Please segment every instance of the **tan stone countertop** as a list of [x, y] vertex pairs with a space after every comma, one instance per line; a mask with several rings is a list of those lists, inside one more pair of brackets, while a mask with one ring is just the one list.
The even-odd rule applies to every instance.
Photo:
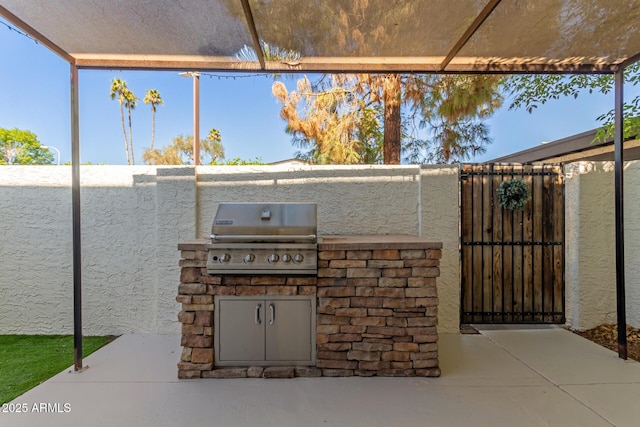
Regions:
[[364, 250], [387, 249], [442, 249], [442, 242], [437, 242], [431, 241], [426, 238], [412, 235], [337, 235], [333, 236], [322, 236], [319, 240], [319, 250]]
[[210, 239], [196, 239], [188, 241], [182, 242], [178, 244], [178, 250], [200, 250], [204, 251], [208, 250], [207, 245], [211, 243]]
[[[345, 250], [343, 249], [358, 250], [393, 249], [442, 249], [442, 243], [431, 241], [423, 237], [408, 235], [330, 235], [319, 237], [319, 250]], [[207, 250], [207, 246], [210, 242], [210, 239], [194, 239], [194, 240], [182, 242], [178, 244], [178, 250]]]

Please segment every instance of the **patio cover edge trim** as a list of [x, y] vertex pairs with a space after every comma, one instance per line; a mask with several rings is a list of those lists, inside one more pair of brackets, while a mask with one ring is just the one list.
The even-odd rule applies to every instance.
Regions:
[[447, 74], [478, 73], [501, 74], [521, 74], [525, 73], [538, 74], [552, 73], [567, 74], [582, 74], [591, 73], [612, 74], [620, 67], [620, 63], [575, 63], [544, 61], [529, 61], [525, 58], [520, 58], [520, 63], [512, 63], [506, 58], [497, 58], [493, 60], [481, 58], [461, 58], [449, 64], [442, 71], [439, 58], [407, 57], [375, 57], [358, 58], [324, 57], [305, 58], [294, 63], [266, 61], [263, 69], [258, 62], [239, 61], [228, 57], [211, 57], [168, 55], [109, 55], [71, 54], [72, 62], [81, 69], [169, 70], [248, 72], [262, 73], [267, 72], [292, 73], [438, 73]]

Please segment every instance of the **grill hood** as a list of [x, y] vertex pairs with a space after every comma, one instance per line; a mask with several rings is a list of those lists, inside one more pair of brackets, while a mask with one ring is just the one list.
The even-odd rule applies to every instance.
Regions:
[[221, 203], [218, 208], [213, 222], [211, 234], [212, 242], [315, 242], [317, 233], [317, 204], [299, 203]]

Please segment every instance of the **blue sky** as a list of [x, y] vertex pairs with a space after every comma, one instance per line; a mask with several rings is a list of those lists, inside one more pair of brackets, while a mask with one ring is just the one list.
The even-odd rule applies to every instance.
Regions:
[[[166, 103], [156, 113], [156, 146], [168, 145], [176, 135], [192, 135], [192, 79], [181, 77], [177, 72], [105, 71], [81, 70], [79, 76], [80, 86], [81, 162], [127, 164], [118, 102], [110, 99], [109, 92], [112, 79], [116, 77], [126, 80], [129, 88], [141, 99], [133, 113], [133, 138], [137, 164], [142, 164], [141, 154], [151, 141], [151, 109], [141, 101], [147, 89], [157, 89]], [[35, 132], [42, 144], [60, 149], [62, 162], [70, 161], [69, 65], [45, 47], [0, 24], [0, 51], [2, 58], [0, 69], [0, 127], [26, 129]], [[290, 136], [284, 133], [285, 123], [279, 116], [280, 105], [271, 93], [272, 78], [265, 76], [250, 76], [242, 74], [207, 73], [201, 77], [200, 115], [201, 137], [205, 136], [212, 127], [220, 131], [227, 158], [260, 159], [267, 163], [294, 157], [296, 148], [292, 146]], [[575, 99], [564, 99], [551, 102], [530, 114], [523, 110], [507, 110], [507, 104], [489, 120], [493, 142], [484, 155], [476, 157], [473, 161], [484, 161], [598, 127], [596, 117], [613, 107], [613, 94], [584, 94]], [[625, 98], [630, 99], [639, 92], [639, 88], [625, 87]], [[288, 87], [295, 84], [295, 79], [284, 79]]]

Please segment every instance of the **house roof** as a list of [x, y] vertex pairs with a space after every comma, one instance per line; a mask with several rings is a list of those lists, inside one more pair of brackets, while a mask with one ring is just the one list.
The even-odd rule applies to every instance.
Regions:
[[269, 165], [275, 166], [279, 166], [286, 165], [284, 166], [301, 165], [307, 165], [310, 163], [309, 162], [296, 158], [288, 158], [290, 159], [285, 159], [269, 163]]
[[[313, 72], [492, 72], [506, 73], [531, 72], [612, 72], [640, 59], [640, 2], [633, 0], [531, 0], [523, 1], [489, 0], [133, 0], [124, 2], [119, 0], [0, 0], [0, 15], [79, 68]], [[273, 60], [259, 48], [261, 43], [297, 53], [282, 60]]]
[[[539, 162], [552, 163], [564, 163], [578, 161], [614, 161], [614, 143], [611, 138], [604, 141], [596, 141], [596, 129], [553, 141], [542, 143], [537, 146], [490, 160], [488, 163], [535, 163]], [[640, 140], [634, 138], [624, 142], [624, 160], [640, 160]]]

